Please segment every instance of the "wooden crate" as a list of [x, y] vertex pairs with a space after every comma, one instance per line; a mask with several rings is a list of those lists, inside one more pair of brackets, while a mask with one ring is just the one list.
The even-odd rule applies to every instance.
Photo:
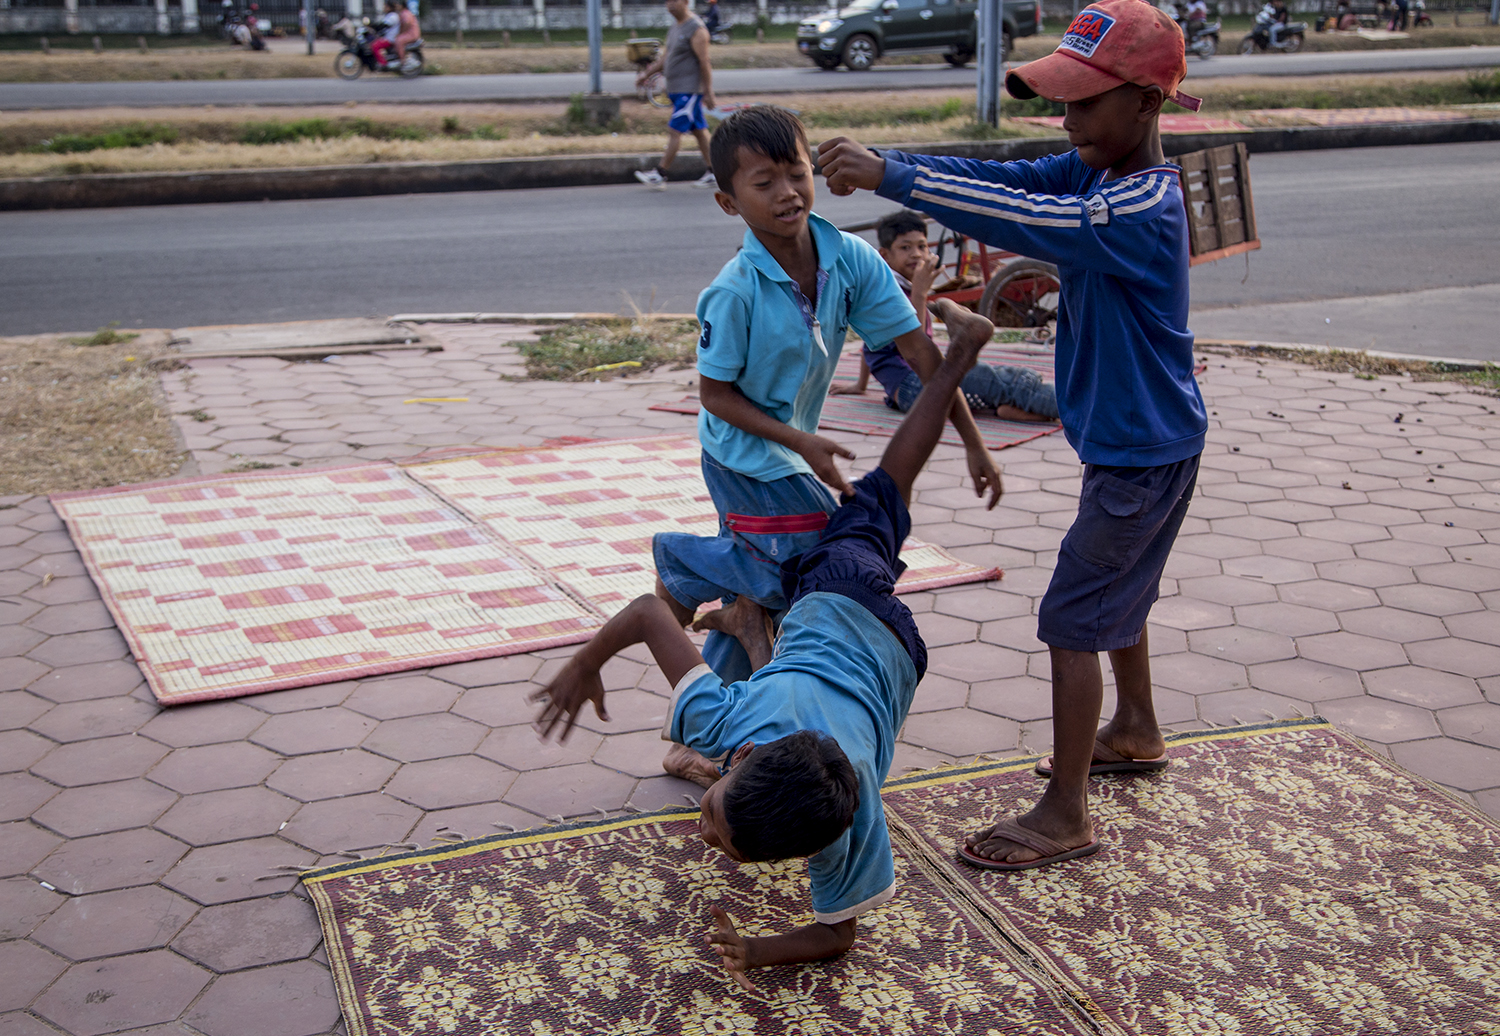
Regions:
[[1173, 156], [1171, 160], [1182, 168], [1181, 176], [1189, 228], [1191, 264], [1195, 265], [1258, 249], [1261, 245], [1256, 229], [1248, 168], [1248, 153], [1244, 143], [1229, 145]]

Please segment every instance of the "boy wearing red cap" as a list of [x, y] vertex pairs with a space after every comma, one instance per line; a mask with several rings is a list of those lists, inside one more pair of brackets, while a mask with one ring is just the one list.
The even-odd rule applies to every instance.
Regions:
[[[1038, 637], [1051, 648], [1055, 756], [1036, 768], [1051, 780], [1036, 808], [970, 834], [959, 853], [975, 866], [1006, 870], [1026, 869], [1094, 853], [1100, 845], [1087, 812], [1089, 774], [1158, 771], [1166, 767], [1165, 745], [1155, 717], [1145, 625], [1166, 560], [1190, 502], [1208, 424], [1193, 373], [1192, 336], [1187, 328], [1189, 256], [1186, 215], [1177, 168], [1164, 162], [1157, 119], [1167, 99], [1196, 110], [1200, 102], [1177, 91], [1186, 71], [1181, 31], [1169, 17], [1141, 0], [1101, 0], [1078, 13], [1054, 54], [1011, 71], [1005, 86], [1017, 98], [1040, 96], [1067, 104], [1064, 128], [1075, 150], [1029, 162], [994, 162], [871, 151], [841, 137], [819, 147], [820, 164], [835, 195], [863, 187], [932, 216], [961, 234], [1058, 265], [1062, 288], [1056, 339], [1057, 396], [1065, 433], [1085, 465], [1078, 517], [1061, 544], [1054, 574], [1039, 610]], [[1113, 720], [1098, 730], [1103, 698], [1098, 652], [1109, 652], [1119, 702]]]

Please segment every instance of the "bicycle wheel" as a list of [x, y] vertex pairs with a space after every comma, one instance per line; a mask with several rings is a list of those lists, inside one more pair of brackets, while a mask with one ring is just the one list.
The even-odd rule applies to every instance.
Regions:
[[644, 88], [648, 101], [654, 106], [660, 108], [667, 108], [671, 106], [671, 102], [666, 90], [665, 78], [659, 73], [654, 73], [647, 81]]

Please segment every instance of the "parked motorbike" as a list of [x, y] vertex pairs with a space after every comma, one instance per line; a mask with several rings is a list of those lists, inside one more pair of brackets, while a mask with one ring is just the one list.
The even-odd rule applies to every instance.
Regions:
[[1221, 20], [1216, 20], [1212, 22], [1207, 22], [1191, 33], [1191, 36], [1185, 39], [1185, 52], [1197, 56], [1205, 61], [1215, 55], [1218, 51], [1221, 27]]
[[392, 72], [408, 78], [420, 75], [423, 70], [423, 39], [418, 39], [406, 47], [406, 59], [404, 63], [396, 61], [394, 47], [383, 52], [390, 57], [388, 61], [377, 58], [373, 46], [377, 34], [366, 21], [356, 26], [346, 17], [334, 26], [336, 34], [345, 45], [335, 59], [335, 70], [339, 77], [348, 80], [357, 79], [367, 69], [372, 72]]
[[1281, 26], [1273, 43], [1272, 27], [1275, 22], [1274, 8], [1267, 3], [1257, 15], [1251, 33], [1244, 37], [1238, 47], [1238, 53], [1244, 55], [1271, 50], [1287, 53], [1297, 53], [1302, 49], [1307, 27], [1305, 22], [1289, 22]]

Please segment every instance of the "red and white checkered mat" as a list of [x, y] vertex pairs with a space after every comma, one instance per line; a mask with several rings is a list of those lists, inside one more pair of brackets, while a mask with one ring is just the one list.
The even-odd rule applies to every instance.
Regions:
[[[170, 704], [229, 697], [538, 649], [586, 640], [617, 608], [655, 585], [649, 546], [652, 532], [670, 530], [715, 535], [718, 525], [700, 474], [697, 440], [682, 436], [485, 453], [401, 466], [379, 463], [303, 472], [277, 471], [223, 475], [53, 495], [52, 499], [159, 702]], [[993, 578], [998, 572], [960, 561], [936, 547], [909, 540], [904, 556], [910, 566], [897, 592]]]

